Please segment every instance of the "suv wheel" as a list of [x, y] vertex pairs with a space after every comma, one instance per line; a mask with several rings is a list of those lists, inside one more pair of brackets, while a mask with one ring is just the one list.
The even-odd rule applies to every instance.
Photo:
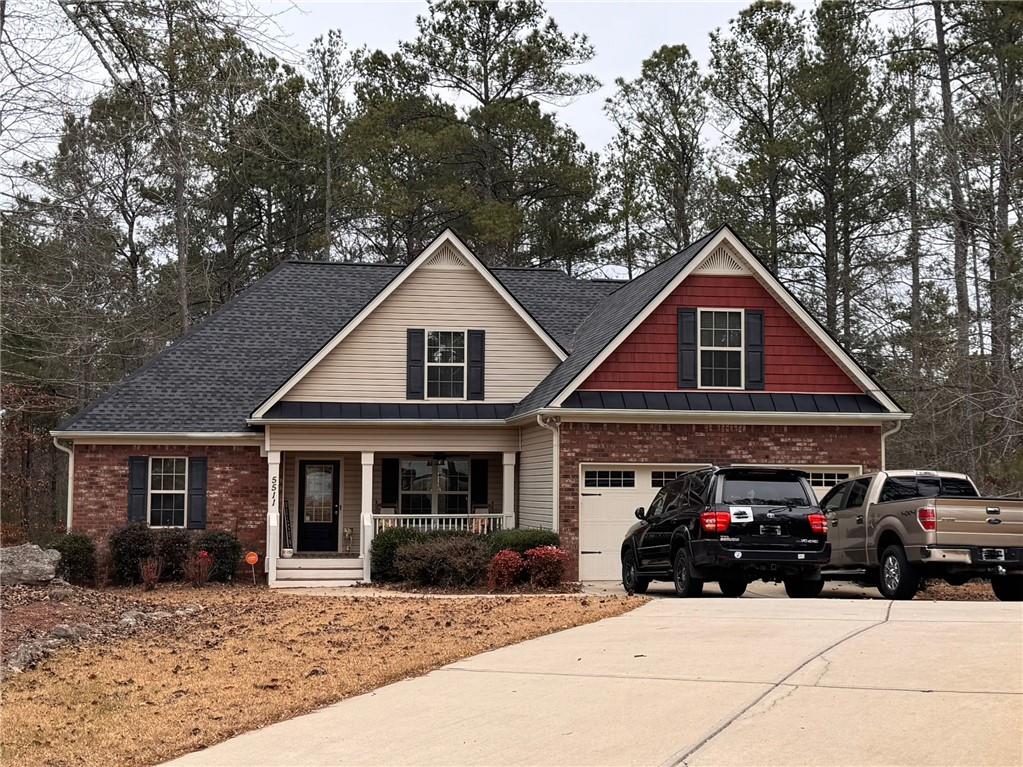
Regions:
[[993, 576], [991, 581], [992, 589], [998, 600], [1003, 601], [1023, 601], [1023, 575], [1004, 575], [1000, 576]]
[[677, 597], [698, 597], [703, 591], [703, 580], [692, 576], [688, 554], [684, 545], [676, 552], [673, 563], [673, 580]]
[[635, 554], [631, 551], [627, 551], [622, 558], [622, 582], [625, 589], [628, 594], [646, 594], [651, 579], [639, 575]]
[[901, 600], [908, 600], [913, 598], [917, 592], [920, 581], [920, 576], [916, 567], [909, 562], [903, 549], [900, 545], [892, 545], [885, 549], [881, 557], [878, 589], [886, 599]]
[[800, 578], [788, 578], [784, 580], [784, 585], [786, 593], [789, 598], [813, 598], [819, 595], [823, 589], [824, 583], [823, 579], [812, 580]]
[[731, 598], [741, 597], [745, 592], [749, 582], [743, 578], [737, 578], [735, 579], [725, 579], [719, 581], [719, 588], [723, 596]]

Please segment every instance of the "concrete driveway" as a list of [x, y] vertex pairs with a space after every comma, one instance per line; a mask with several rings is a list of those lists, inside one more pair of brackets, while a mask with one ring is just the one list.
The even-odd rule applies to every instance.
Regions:
[[1023, 605], [997, 602], [898, 602], [840, 599], [705, 599], [657, 599], [628, 614], [493, 651], [237, 738], [172, 762], [176, 765], [726, 765], [1023, 765]]

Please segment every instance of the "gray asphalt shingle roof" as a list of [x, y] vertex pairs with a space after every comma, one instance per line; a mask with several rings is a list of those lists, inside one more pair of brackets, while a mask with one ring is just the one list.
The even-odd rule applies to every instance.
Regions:
[[[119, 384], [57, 428], [61, 431], [140, 432], [235, 432], [247, 430], [246, 419], [403, 270], [403, 266], [309, 262], [286, 262], [257, 282]], [[598, 301], [620, 285], [615, 282], [574, 280], [558, 270], [494, 269], [493, 273], [548, 333], [566, 349], [571, 348], [573, 331]]]

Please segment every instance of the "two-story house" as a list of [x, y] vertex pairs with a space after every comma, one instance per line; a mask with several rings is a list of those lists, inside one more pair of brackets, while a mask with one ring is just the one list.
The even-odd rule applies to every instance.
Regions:
[[451, 231], [443, 233], [408, 266], [290, 261], [278, 267], [54, 432], [58, 444], [71, 452], [68, 526], [104, 542], [110, 532], [132, 520], [158, 527], [227, 529], [263, 555], [271, 586], [337, 583], [369, 579], [368, 548], [376, 532], [393, 525], [479, 531], [515, 526], [555, 529], [572, 557], [569, 576], [584, 579], [617, 579], [619, 548], [636, 506], [648, 504], [658, 487], [681, 471], [704, 464], [773, 464], [804, 468], [821, 492], [840, 479], [884, 466], [884, 437], [908, 416], [725, 226], [630, 281], [576, 280], [557, 270], [486, 268]]

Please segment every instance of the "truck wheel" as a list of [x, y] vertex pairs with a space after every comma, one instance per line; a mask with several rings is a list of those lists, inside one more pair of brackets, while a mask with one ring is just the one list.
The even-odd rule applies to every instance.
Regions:
[[784, 580], [784, 584], [786, 593], [789, 598], [813, 598], [819, 595], [823, 589], [824, 583], [823, 579], [812, 580], [799, 578], [790, 578]]
[[639, 575], [638, 570], [635, 553], [631, 551], [627, 551], [622, 558], [622, 580], [624, 588], [628, 594], [646, 594], [651, 579]]
[[909, 562], [903, 549], [900, 545], [890, 545], [883, 553], [881, 558], [878, 589], [885, 598], [895, 600], [908, 600], [913, 598], [917, 592], [920, 582], [920, 576], [917, 568]]
[[719, 581], [719, 588], [723, 596], [731, 598], [741, 597], [745, 592], [749, 582], [743, 578], [736, 579], [724, 579]]
[[684, 545], [676, 552], [673, 563], [673, 580], [677, 597], [697, 597], [701, 595], [703, 588], [703, 580], [693, 577], [690, 566], [689, 557]]
[[1004, 575], [1002, 576], [992, 576], [991, 585], [994, 593], [998, 600], [1003, 601], [1023, 601], [1023, 576], [1019, 575]]

